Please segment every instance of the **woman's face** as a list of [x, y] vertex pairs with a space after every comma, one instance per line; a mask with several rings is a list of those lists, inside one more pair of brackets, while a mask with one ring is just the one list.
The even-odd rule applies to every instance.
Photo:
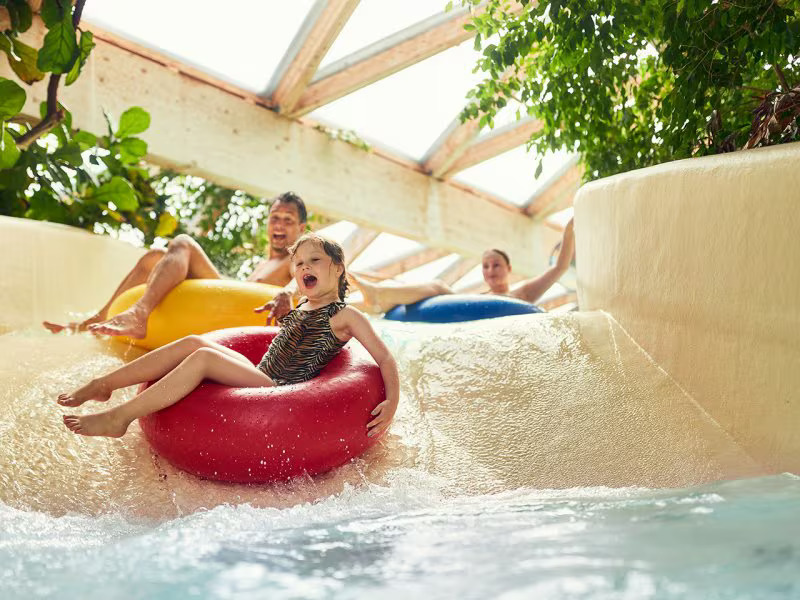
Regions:
[[483, 254], [482, 261], [482, 271], [484, 280], [491, 289], [506, 287], [508, 285], [511, 268], [502, 255], [492, 250], [488, 250]]

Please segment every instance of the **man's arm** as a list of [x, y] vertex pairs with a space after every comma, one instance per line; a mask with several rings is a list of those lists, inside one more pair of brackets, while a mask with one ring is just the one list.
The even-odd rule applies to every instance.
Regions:
[[255, 308], [253, 312], [260, 313], [268, 311], [267, 320], [268, 324], [273, 320], [277, 321], [288, 313], [300, 298], [299, 289], [298, 291], [296, 282], [293, 277], [285, 287], [279, 292], [271, 300], [260, 307]]

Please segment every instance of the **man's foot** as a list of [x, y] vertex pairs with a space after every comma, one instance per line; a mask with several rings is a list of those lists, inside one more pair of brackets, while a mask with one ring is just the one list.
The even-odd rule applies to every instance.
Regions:
[[148, 313], [139, 308], [134, 305], [130, 308], [109, 319], [99, 322], [88, 327], [90, 333], [115, 336], [126, 336], [131, 338], [140, 339], [145, 338], [147, 331], [147, 323]]
[[102, 321], [104, 318], [104, 314], [98, 313], [93, 316], [81, 322], [71, 322], [65, 325], [60, 324], [47, 321], [42, 322], [43, 326], [51, 332], [55, 334], [60, 333], [63, 331], [74, 332], [81, 332], [87, 330], [89, 326]]
[[114, 411], [108, 411], [84, 416], [67, 415], [63, 416], [63, 421], [66, 427], [76, 434], [88, 436], [102, 436], [119, 438], [125, 434], [130, 423], [119, 419]]
[[73, 407], [82, 405], [85, 401], [93, 400], [103, 402], [107, 401], [111, 395], [112, 390], [98, 380], [94, 380], [70, 394], [60, 394], [57, 401], [60, 405]]

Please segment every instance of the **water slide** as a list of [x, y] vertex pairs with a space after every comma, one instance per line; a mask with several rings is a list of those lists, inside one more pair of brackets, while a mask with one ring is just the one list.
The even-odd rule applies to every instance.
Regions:
[[[796, 250], [797, 243], [772, 230], [749, 233], [740, 227], [736, 245], [727, 241], [741, 214], [713, 212], [696, 193], [693, 208], [716, 219], [716, 229], [691, 227], [679, 202], [657, 197], [698, 183], [691, 176], [659, 167], [584, 187], [576, 211], [581, 312], [522, 316], [453, 325], [427, 325], [376, 321], [376, 327], [399, 361], [403, 400], [390, 436], [361, 460], [329, 474], [263, 489], [202, 481], [178, 471], [152, 453], [135, 425], [123, 440], [83, 438], [65, 430], [54, 396], [138, 355], [139, 350], [85, 334], [52, 336], [38, 325], [42, 319], [63, 320], [88, 313], [99, 306], [142, 252], [126, 244], [61, 226], [0, 217], [0, 502], [10, 507], [59, 515], [121, 513], [165, 518], [229, 502], [281, 507], [319, 499], [353, 486], [419, 477], [434, 482], [448, 495], [476, 495], [525, 488], [631, 487], [675, 488], [797, 469], [795, 396], [781, 396], [800, 369], [766, 380], [775, 364], [797, 366], [797, 345], [783, 343], [796, 333], [797, 311], [779, 312], [782, 293], [769, 273], [760, 280], [771, 285], [769, 296], [752, 289], [747, 299], [721, 303], [716, 298], [740, 280], [715, 275], [736, 269], [763, 267], [732, 249], [742, 245], [765, 261], [772, 252]], [[740, 372], [743, 361], [761, 382], [762, 397], [740, 398], [746, 376]], [[678, 252], [675, 238], [701, 233], [703, 243]], [[709, 326], [709, 302], [715, 302], [728, 329]], [[783, 206], [765, 212], [759, 223], [767, 228], [778, 224]], [[718, 394], [709, 394], [704, 386], [728, 366], [727, 378], [717, 379]], [[631, 201], [647, 185], [654, 206]], [[784, 324], [758, 325], [767, 309]], [[640, 178], [647, 172], [670, 182], [659, 186]], [[129, 398], [132, 390], [117, 391], [111, 403]], [[759, 153], [770, 165], [777, 159], [775, 150]], [[699, 165], [719, 171], [716, 158]], [[653, 214], [660, 222], [659, 236], [653, 236]], [[630, 218], [636, 220], [636, 236], [628, 226]], [[761, 335], [744, 335], [759, 326]], [[754, 250], [750, 235], [762, 242]]]

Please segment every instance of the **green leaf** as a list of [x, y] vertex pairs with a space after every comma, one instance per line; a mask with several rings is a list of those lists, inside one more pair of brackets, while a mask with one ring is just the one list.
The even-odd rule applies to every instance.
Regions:
[[66, 78], [65, 84], [68, 86], [75, 82], [79, 75], [81, 70], [85, 64], [91, 51], [95, 46], [93, 39], [93, 33], [89, 31], [82, 31], [79, 46], [79, 55], [72, 68]]
[[66, 222], [69, 217], [69, 212], [66, 206], [61, 202], [54, 195], [43, 190], [38, 190], [31, 198], [29, 204], [29, 209], [26, 213], [26, 218], [56, 222]]
[[177, 219], [172, 214], [164, 212], [160, 215], [158, 224], [154, 232], [157, 237], [170, 237], [175, 231], [177, 229], [178, 223]]
[[19, 32], [25, 32], [32, 26], [32, 12], [27, 0], [11, 0], [8, 6], [9, 12], [11, 15], [12, 5], [16, 10], [16, 24], [12, 27]]
[[26, 94], [22, 87], [13, 81], [0, 77], [0, 120], [6, 120], [11, 117], [16, 116], [23, 108], [26, 98]]
[[3, 127], [2, 132], [2, 136], [0, 136], [0, 169], [7, 169], [13, 167], [16, 163], [20, 156], [20, 151], [16, 145], [15, 141], [9, 130]]
[[137, 161], [147, 153], [147, 144], [139, 138], [133, 137], [127, 137], [118, 144], [116, 145], [123, 159], [128, 158], [127, 162], [133, 162]]
[[41, 7], [40, 15], [48, 29], [63, 19], [63, 13], [60, 4], [57, 0], [44, 0]]
[[93, 147], [97, 144], [97, 137], [93, 134], [89, 132], [85, 131], [76, 131], [72, 137], [73, 141], [79, 144], [83, 150]]
[[147, 130], [150, 124], [150, 116], [148, 112], [139, 107], [131, 107], [121, 115], [118, 129], [116, 133], [116, 138], [123, 138], [140, 133]]
[[534, 178], [537, 179], [539, 178], [543, 170], [543, 159], [540, 159], [538, 163], [537, 167], [535, 171]]
[[42, 71], [60, 74], [69, 72], [78, 56], [79, 50], [76, 42], [76, 38], [70, 15], [67, 14], [59, 21], [53, 25], [45, 36], [43, 45], [38, 54], [37, 67]]
[[38, 54], [37, 50], [20, 41], [16, 38], [11, 38], [4, 34], [0, 34], [0, 49], [7, 54], [9, 64], [17, 76], [24, 82], [29, 85], [44, 78], [45, 74], [40, 71], [36, 66]]
[[60, 147], [51, 155], [54, 160], [59, 160], [65, 162], [74, 167], [80, 167], [83, 163], [83, 159], [81, 155], [81, 149], [79, 144], [73, 140], [73, 141], [66, 144]]
[[7, 189], [19, 192], [26, 190], [32, 180], [27, 174], [27, 170], [22, 164], [18, 162], [15, 168], [4, 169], [0, 170], [0, 189]]
[[118, 210], [127, 211], [134, 211], [138, 206], [138, 202], [133, 188], [129, 182], [120, 176], [113, 176], [110, 181], [102, 185], [94, 191], [91, 195], [96, 202], [107, 205], [113, 203]]

